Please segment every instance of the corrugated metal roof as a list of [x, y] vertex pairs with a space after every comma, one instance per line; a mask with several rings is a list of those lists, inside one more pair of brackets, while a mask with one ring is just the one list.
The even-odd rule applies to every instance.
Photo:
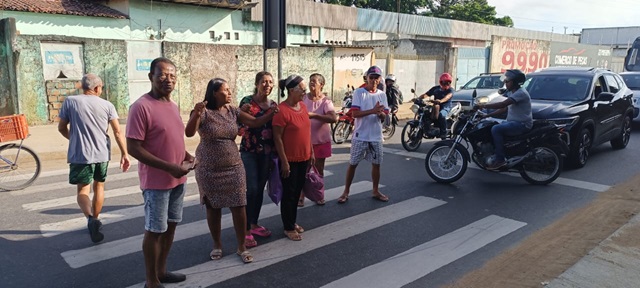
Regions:
[[85, 1], [79, 0], [0, 0], [0, 9], [4, 10], [39, 13], [58, 14], [85, 16], [106, 17], [111, 18], [126, 19], [128, 16], [116, 10], [100, 4], [96, 1], [89, 0]]

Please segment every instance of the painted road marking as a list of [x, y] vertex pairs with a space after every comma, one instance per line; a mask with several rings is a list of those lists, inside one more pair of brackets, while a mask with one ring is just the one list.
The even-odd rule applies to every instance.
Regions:
[[378, 287], [382, 288], [395, 287], [400, 287], [413, 282], [444, 266], [449, 264], [525, 226], [525, 223], [492, 215], [487, 217], [440, 237], [370, 266], [323, 286], [327, 288], [340, 287]]
[[[77, 196], [73, 195], [75, 196], [64, 197], [48, 200], [31, 203], [23, 204], [22, 206], [24, 210], [32, 211], [43, 210], [77, 203]], [[137, 193], [141, 193], [141, 188], [137, 185], [135, 186], [130, 186], [116, 189], [108, 190], [104, 197], [106, 198], [110, 198], [134, 194]], [[195, 176], [191, 176], [187, 178], [187, 183], [191, 183], [195, 182]], [[89, 198], [93, 198], [93, 193], [91, 193]]]
[[[305, 253], [366, 232], [394, 222], [429, 210], [447, 203], [437, 199], [420, 196], [357, 215], [316, 228], [305, 231], [303, 241], [293, 241], [283, 238], [251, 249], [252, 254], [256, 260], [249, 265], [243, 265], [238, 257], [224, 257], [217, 261], [210, 261], [179, 271], [188, 275], [187, 281], [171, 285], [165, 285], [165, 287], [208, 287], [221, 282], [286, 260]], [[377, 221], [369, 221], [374, 218]], [[139, 285], [130, 287], [141, 287]]]
[[[71, 268], [77, 268], [141, 251], [141, 246], [143, 234], [134, 236], [89, 247], [83, 249], [66, 251], [60, 254]], [[174, 237], [174, 242], [199, 236], [209, 234], [207, 226], [206, 219], [179, 226]], [[363, 181], [352, 184], [350, 195], [371, 191], [372, 186], [372, 182], [368, 181]], [[275, 216], [280, 214], [280, 207], [271, 203], [262, 206], [261, 214], [261, 218], [265, 218]], [[342, 194], [344, 186], [340, 186], [325, 191], [325, 201], [335, 200]], [[231, 228], [233, 225], [231, 214], [223, 214], [221, 222], [222, 229]], [[312, 206], [306, 206], [298, 209], [304, 209]], [[384, 184], [379, 186], [383, 188]]]
[[[611, 186], [595, 183], [559, 177], [550, 185], [556, 184], [560, 185], [598, 192], [603, 192], [609, 190]], [[402, 156], [420, 159], [424, 160], [426, 158], [426, 154], [414, 152], [408, 152], [403, 150], [384, 147], [383, 152]], [[470, 168], [486, 171], [478, 166], [471, 162], [468, 166]], [[514, 173], [499, 173], [501, 174], [521, 178], [520, 174]]]

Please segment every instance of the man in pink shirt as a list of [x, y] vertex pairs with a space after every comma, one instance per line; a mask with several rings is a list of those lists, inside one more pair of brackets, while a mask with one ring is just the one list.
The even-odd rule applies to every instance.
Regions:
[[145, 203], [145, 232], [143, 242], [143, 252], [145, 260], [146, 280], [145, 287], [163, 287], [161, 283], [173, 283], [185, 281], [186, 275], [166, 271], [166, 262], [173, 240], [177, 223], [182, 220], [183, 200], [185, 192], [186, 175], [194, 166], [196, 159], [185, 150], [184, 137], [184, 126], [178, 107], [169, 97], [176, 84], [176, 67], [170, 60], [165, 58], [157, 58], [152, 61], [149, 75], [152, 85], [151, 91], [144, 95], [131, 105], [127, 121], [126, 131], [127, 145], [130, 155], [139, 161], [139, 177]]

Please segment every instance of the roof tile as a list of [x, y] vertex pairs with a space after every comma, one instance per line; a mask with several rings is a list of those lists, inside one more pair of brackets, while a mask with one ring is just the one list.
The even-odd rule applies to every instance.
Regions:
[[39, 13], [58, 14], [85, 16], [106, 17], [111, 18], [126, 19], [128, 16], [116, 10], [100, 4], [96, 1], [88, 0], [82, 1], [84, 0], [2, 0], [0, 3], [0, 9], [4, 10], [15, 11]]

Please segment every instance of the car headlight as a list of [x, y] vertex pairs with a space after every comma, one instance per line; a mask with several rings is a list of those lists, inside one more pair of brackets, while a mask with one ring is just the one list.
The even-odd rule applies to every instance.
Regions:
[[489, 102], [489, 97], [485, 96], [480, 96], [475, 99], [475, 104], [485, 104]]
[[546, 122], [552, 123], [559, 126], [563, 126], [567, 128], [568, 129], [572, 127], [574, 125], [579, 121], [579, 116], [572, 116], [574, 117], [560, 118], [550, 119], [546, 119]]
[[420, 107], [416, 104], [413, 104], [410, 108], [410, 109], [414, 114], [418, 112], [419, 108]]

